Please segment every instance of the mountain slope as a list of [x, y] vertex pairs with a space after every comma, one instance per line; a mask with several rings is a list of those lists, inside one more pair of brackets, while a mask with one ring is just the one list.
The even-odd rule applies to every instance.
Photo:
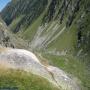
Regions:
[[[21, 0], [12, 0], [12, 2], [8, 4], [8, 5], [2, 12], [2, 17], [7, 24], [15, 34], [18, 38], [18, 36], [22, 38], [23, 39], [28, 41], [28, 48], [30, 48], [36, 53], [38, 57], [40, 53], [40, 57], [42, 60], [42, 62], [47, 62], [56, 66], [57, 66], [70, 74], [74, 75], [80, 79], [81, 80], [82, 90], [89, 90], [90, 88], [90, 83], [89, 79], [90, 71], [89, 72], [90, 66], [90, 41], [90, 0], [29, 0], [25, 1]], [[31, 10], [35, 9], [34, 8], [36, 9], [35, 12]], [[29, 8], [28, 5], [29, 4], [30, 7]], [[21, 9], [25, 7], [25, 9]], [[30, 8], [32, 6], [32, 9]], [[7, 10], [10, 9], [10, 11]], [[10, 16], [10, 17], [8, 16], [9, 14]], [[34, 3], [37, 2], [36, 4]], [[44, 58], [41, 57], [43, 56]], [[15, 11], [15, 15], [14, 13]]]
[[[2, 12], [2, 17], [7, 24], [8, 25], [12, 24], [11, 27], [12, 25], [15, 27], [13, 27], [13, 32], [18, 32], [20, 29], [25, 28], [25, 29], [36, 19], [37, 19], [38, 16], [42, 13], [45, 8], [46, 5], [48, 1], [46, 0], [26, 0], [28, 1], [20, 0], [12, 0], [6, 7]], [[15, 25], [13, 25], [13, 24], [12, 22], [14, 19], [14, 24], [17, 24]], [[7, 13], [7, 17], [6, 15]], [[15, 23], [16, 22], [18, 23]]]
[[[89, 17], [90, 13], [89, 8], [90, 10], [90, 5], [89, 7], [90, 1], [88, 0], [87, 1], [81, 0], [71, 0], [73, 1], [67, 0], [59, 0], [55, 1], [53, 0], [49, 1], [45, 0], [46, 1], [40, 0], [42, 1], [37, 0], [31, 1], [33, 0], [23, 2], [23, 0], [15, 0], [17, 1], [12, 0], [2, 12], [2, 14], [1, 12], [2, 17], [7, 24], [8, 25], [10, 26], [12, 31], [18, 32], [19, 29], [19, 34], [22, 38], [27, 39], [30, 41], [30, 44], [32, 48], [36, 48], [38, 47], [43, 48], [53, 49], [57, 49], [61, 51], [64, 50], [68, 51], [68, 53], [76, 53], [74, 52], [77, 48], [77, 51], [81, 50], [83, 54], [84, 53], [90, 53], [89, 46], [90, 46], [89, 42], [90, 32], [89, 33], [90, 24], [89, 26], [90, 21]], [[46, 5], [48, 7], [45, 9]], [[8, 12], [8, 9], [12, 9], [10, 10]], [[8, 21], [9, 19], [10, 21], [10, 22]], [[7, 16], [6, 14], [7, 12]], [[21, 11], [23, 12], [20, 12]], [[21, 30], [23, 31], [20, 31]]]
[[14, 47], [14, 45], [11, 39], [10, 32], [9, 34], [8, 28], [4, 22], [1, 18], [0, 16], [0, 45], [7, 47]]

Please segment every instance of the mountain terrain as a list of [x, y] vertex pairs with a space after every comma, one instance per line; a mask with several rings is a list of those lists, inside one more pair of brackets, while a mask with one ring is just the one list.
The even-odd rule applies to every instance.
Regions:
[[[11, 89], [20, 90], [38, 90], [36, 89], [41, 90], [60, 90], [57, 85], [52, 79], [52, 78], [48, 80], [48, 78], [51, 77], [51, 76], [48, 71], [47, 72], [45, 68], [44, 70], [44, 66], [41, 64], [40, 63], [33, 53], [30, 53], [29, 51], [14, 49], [16, 48], [20, 48], [20, 47], [25, 49], [28, 46], [24, 46], [28, 44], [26, 43], [25, 45], [25, 41], [23, 44], [23, 40], [16, 37], [9, 31], [9, 29], [1, 18], [0, 16], [0, 89], [6, 89], [13, 90]], [[44, 77], [45, 76], [41, 77], [46, 73], [44, 72], [48, 73], [46, 74], [47, 76], [45, 77], [48, 77], [46, 80]], [[38, 71], [40, 69], [43, 71], [42, 75], [40, 75], [40, 71]], [[33, 60], [35, 59], [36, 61]], [[50, 80], [51, 82], [48, 81]], [[38, 66], [38, 69], [37, 68]]]
[[[21, 55], [22, 58], [23, 55], [22, 51], [20, 55], [19, 54], [20, 51], [16, 49], [11, 50], [10, 48], [9, 48], [9, 51], [7, 52], [2, 51], [4, 45], [4, 47], [12, 47], [12, 48], [17, 48], [23, 51], [23, 49], [29, 50], [29, 51], [32, 51], [36, 56], [40, 62], [40, 63], [37, 63], [37, 66], [40, 65], [38, 68], [32, 64], [33, 70], [31, 70], [32, 68], [27, 65], [33, 61], [30, 61], [28, 62], [26, 57], [27, 55], [25, 54], [25, 57], [23, 57], [25, 61], [26, 59], [27, 63], [26, 62], [23, 62], [23, 58], [22, 61], [18, 62], [15, 67], [18, 67], [18, 63], [20, 64], [22, 64], [21, 67], [18, 68], [23, 68], [24, 71], [25, 71], [25, 68], [29, 68], [30, 69], [30, 71], [34, 71], [38, 73], [36, 75], [40, 74], [44, 79], [47, 75], [51, 75], [46, 73], [47, 75], [43, 76], [43, 74], [42, 74], [44, 71], [41, 72], [37, 71], [44, 68], [40, 66], [47, 66], [47, 69], [49, 68], [51, 71], [49, 73], [52, 73], [54, 70], [51, 69], [49, 66], [53, 68], [56, 71], [53, 73], [53, 75], [61, 70], [60, 74], [58, 74], [59, 77], [61, 81], [63, 81], [63, 83], [59, 81], [56, 80], [57, 83], [60, 82], [59, 84], [60, 87], [62, 87], [61, 90], [64, 89], [64, 90], [89, 90], [90, 89], [90, 0], [13, 0], [2, 10], [1, 17], [2, 19], [0, 19], [0, 44], [2, 49], [1, 50], [1, 53], [4, 53], [0, 55], [1, 61], [2, 59], [6, 60], [7, 57], [7, 64], [10, 58], [11, 57], [12, 62], [15, 61], [16, 58], [19, 61], [19, 59], [14, 55], [14, 53], [17, 53], [17, 57], [18, 55], [20, 56]], [[65, 72], [65, 75], [68, 76], [71, 80], [70, 83], [71, 83], [71, 81], [74, 81], [76, 86], [77, 85], [77, 88], [72, 87], [73, 85], [71, 84], [71, 88], [68, 87], [67, 84], [69, 85], [68, 81], [66, 82], [62, 79], [62, 76], [59, 75], [62, 75], [62, 72]], [[9, 55], [10, 57], [8, 58], [8, 52], [12, 54]], [[13, 63], [10, 63], [10, 65], [13, 65]], [[35, 68], [37, 68], [36, 71], [35, 71]], [[22, 65], [25, 64], [26, 66]], [[53, 78], [58, 77], [56, 76]], [[29, 57], [29, 59], [32, 57]], [[36, 74], [32, 72], [33, 74]], [[33, 89], [33, 90], [36, 90], [36, 89]], [[54, 89], [51, 89], [51, 90], [54, 90]], [[21, 58], [19, 57], [20, 59], [21, 60]], [[6, 51], [8, 50], [6, 49]], [[11, 56], [13, 56], [12, 58]], [[21, 63], [21, 62], [23, 62], [23, 63]], [[56, 70], [55, 68], [57, 68]], [[46, 72], [48, 71], [46, 70]], [[47, 77], [46, 79], [48, 79]], [[49, 81], [51, 81], [51, 79]], [[78, 86], [80, 87], [78, 88]], [[37, 90], [39, 90], [38, 88]], [[49, 90], [48, 88], [47, 90]], [[44, 90], [44, 89], [41, 89]], [[4, 55], [4, 57], [3, 56]], [[15, 56], [15, 58], [14, 57]], [[66, 85], [65, 84], [66, 83]]]

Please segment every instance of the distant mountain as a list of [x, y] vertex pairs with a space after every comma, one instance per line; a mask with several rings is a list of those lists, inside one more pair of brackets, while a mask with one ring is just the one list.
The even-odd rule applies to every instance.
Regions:
[[[89, 17], [90, 13], [90, 1], [88, 0], [87, 1], [81, 0], [50, 0], [52, 1], [44, 0], [12, 0], [1, 13], [2, 18], [3, 18], [7, 25], [9, 25], [12, 31], [16, 33], [17, 32], [21, 32], [21, 36], [26, 39], [30, 40], [31, 44], [32, 47], [35, 48], [40, 46], [40, 48], [51, 48], [49, 49], [55, 48], [59, 50], [65, 50], [70, 51], [68, 52], [75, 50], [74, 49], [79, 51], [80, 50], [88, 54], [90, 50], [89, 48], [90, 44], [90, 30], [89, 32], [90, 21]], [[39, 36], [37, 35], [38, 31], [40, 35]], [[62, 43], [61, 45], [59, 44]]]
[[27, 28], [32, 22], [36, 20], [45, 9], [46, 6], [48, 2], [48, 0], [25, 0], [27, 1], [23, 0], [12, 0], [6, 7], [2, 12], [1, 15], [2, 13], [2, 17], [8, 26], [9, 25], [13, 22], [13, 20], [17, 19], [17, 22], [15, 26], [13, 31], [16, 32], [17, 32], [21, 29], [23, 28]]

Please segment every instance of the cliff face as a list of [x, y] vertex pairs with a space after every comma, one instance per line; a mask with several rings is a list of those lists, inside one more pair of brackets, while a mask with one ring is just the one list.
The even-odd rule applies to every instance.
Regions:
[[14, 49], [14, 44], [12, 43], [10, 33], [8, 32], [8, 28], [4, 22], [1, 18], [0, 16], [0, 45], [2, 46], [9, 47], [13, 47]]
[[[51, 1], [45, 0], [26, 0], [28, 1], [20, 0], [12, 0], [1, 13], [2, 17], [7, 24], [8, 25], [9, 25], [12, 31], [16, 33], [16, 32], [20, 32], [20, 34], [23, 38], [28, 39], [31, 43], [31, 48], [32, 46], [35, 48], [40, 46], [40, 48], [44, 47], [47, 48], [51, 48], [49, 49], [55, 48], [62, 51], [62, 50], [73, 51], [74, 49], [86, 53], [90, 51], [89, 49], [90, 43], [89, 44], [90, 36], [90, 30], [89, 32], [90, 25], [90, 21], [89, 17], [90, 13], [90, 1], [88, 0], [87, 1], [81, 0], [49, 0]], [[60, 47], [59, 48], [60, 43], [62, 43]], [[39, 33], [39, 36], [36, 34]], [[69, 31], [69, 35], [68, 33]], [[63, 40], [64, 39], [66, 40]], [[32, 45], [33, 44], [35, 45]]]
[[52, 0], [48, 8], [47, 12], [44, 17], [44, 20], [45, 22], [56, 21], [56, 20], [60, 23], [58, 24], [62, 26], [62, 24], [64, 24], [63, 28], [65, 26], [68, 31], [71, 29], [74, 31], [75, 29], [76, 31], [76, 40], [77, 40], [76, 44], [77, 46], [75, 47], [79, 49], [80, 48], [84, 50], [85, 52], [85, 53], [90, 51], [88, 46], [90, 46], [90, 29], [89, 31], [90, 25], [90, 17], [89, 19], [90, 13], [90, 1], [88, 0], [87, 1], [81, 0], [56, 0], [58, 1]]

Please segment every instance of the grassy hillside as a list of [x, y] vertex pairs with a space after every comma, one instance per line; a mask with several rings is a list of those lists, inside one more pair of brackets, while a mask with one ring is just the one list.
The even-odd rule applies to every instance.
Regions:
[[11, 88], [9, 89], [22, 90], [59, 90], [59, 89], [55, 87], [49, 82], [45, 79], [41, 77], [34, 75], [33, 74], [18, 70], [6, 69], [4, 67], [0, 67], [0, 89], [4, 89], [2, 88], [6, 89], [4, 88], [8, 89]]
[[[67, 73], [71, 75], [72, 78], [72, 76], [76, 79], [74, 80], [78, 80], [76, 81], [81, 84], [82, 90], [89, 90], [90, 89], [89, 85], [90, 87], [90, 76], [89, 78], [90, 74], [89, 69], [86, 65], [86, 64], [82, 62], [83, 61], [78, 59], [78, 58], [71, 56], [66, 55], [64, 56], [59, 56], [48, 54], [43, 53], [42, 55], [45, 59], [44, 61], [44, 59], [41, 61], [46, 62], [47, 62], [52, 65], [56, 66], [67, 72]], [[78, 78], [75, 78], [76, 77]]]
[[19, 34], [25, 39], [31, 41], [36, 33], [37, 28], [41, 25], [42, 20], [43, 16], [43, 14], [42, 14], [33, 22], [35, 23], [33, 23], [25, 30], [21, 33]]

